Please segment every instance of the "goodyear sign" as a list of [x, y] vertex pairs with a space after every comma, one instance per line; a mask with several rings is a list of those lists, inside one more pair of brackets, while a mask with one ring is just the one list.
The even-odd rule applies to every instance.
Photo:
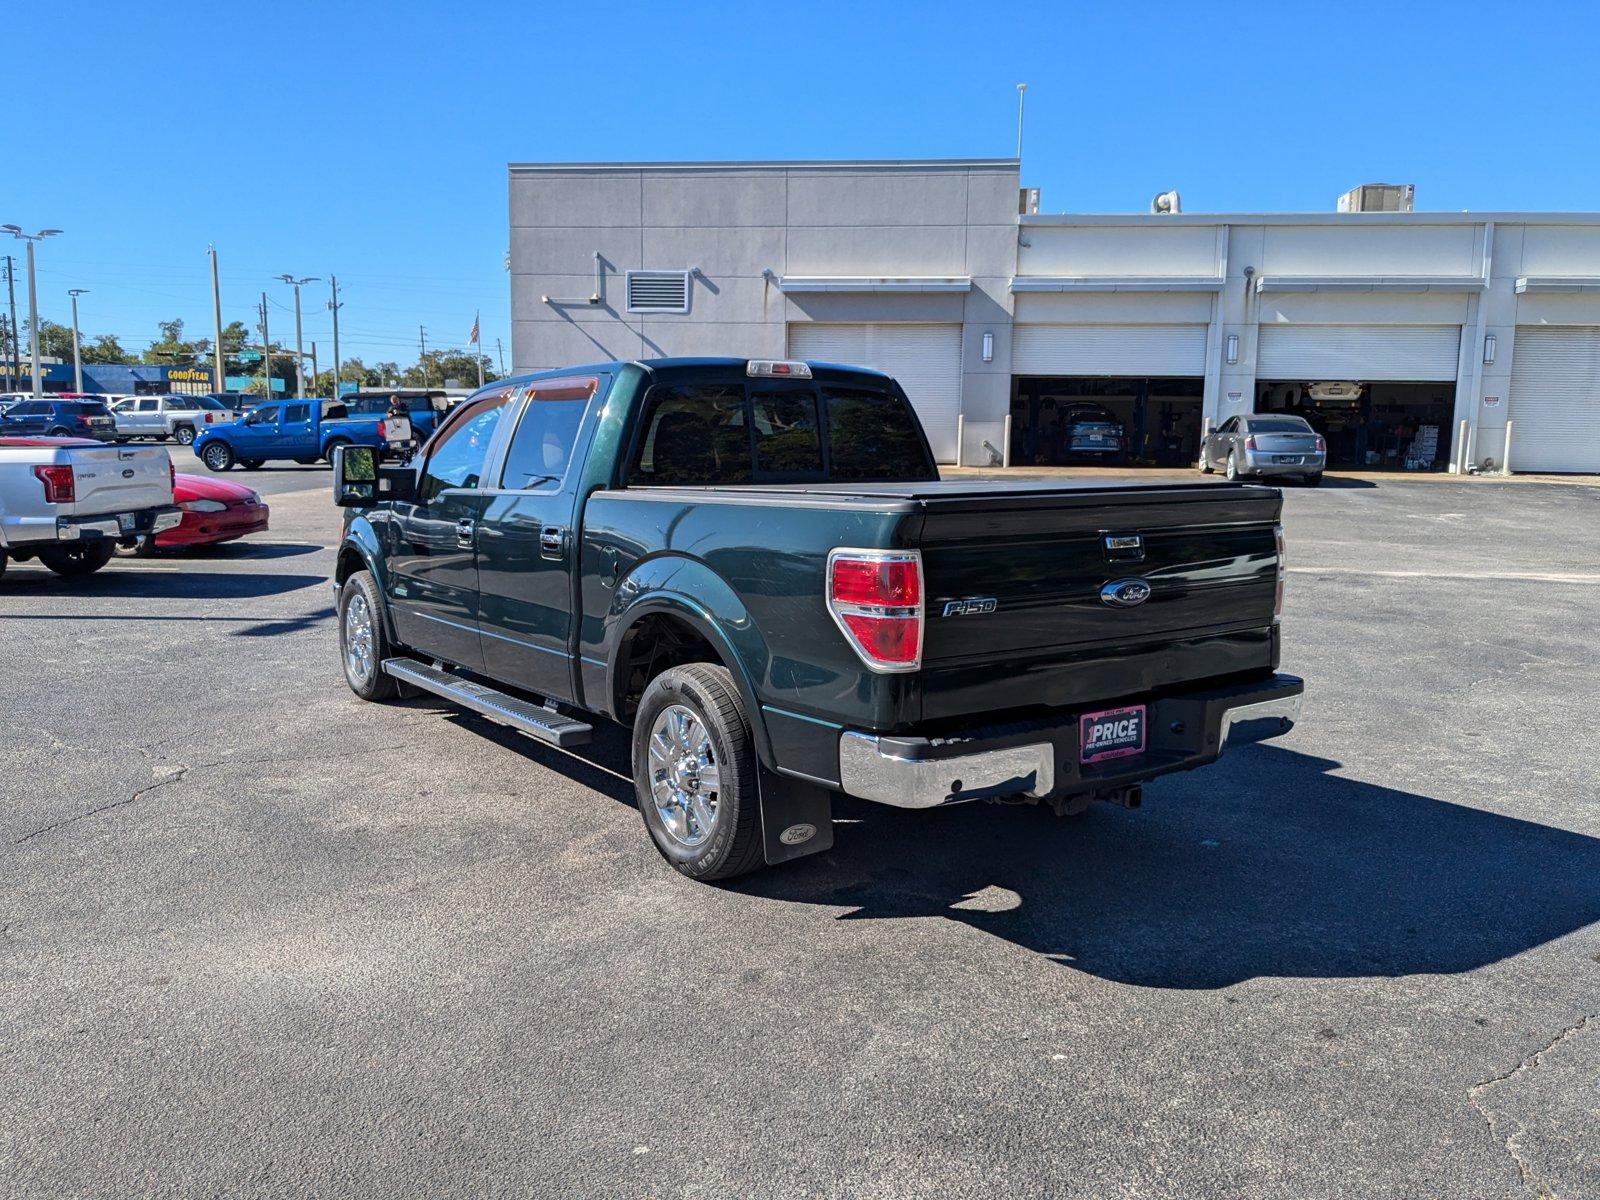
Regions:
[[211, 384], [213, 377], [212, 371], [208, 369], [192, 368], [170, 368], [167, 373], [167, 383], [200, 383]]

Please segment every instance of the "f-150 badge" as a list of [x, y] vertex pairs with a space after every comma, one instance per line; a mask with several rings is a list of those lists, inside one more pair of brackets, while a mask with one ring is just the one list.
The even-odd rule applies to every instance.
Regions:
[[997, 607], [997, 600], [992, 597], [973, 597], [945, 602], [941, 615], [946, 617], [985, 614], [994, 612]]

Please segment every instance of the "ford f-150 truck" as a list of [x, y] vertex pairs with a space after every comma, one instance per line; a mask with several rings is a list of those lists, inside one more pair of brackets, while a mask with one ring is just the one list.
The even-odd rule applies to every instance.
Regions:
[[[381, 396], [365, 394], [342, 401], [312, 399], [265, 402], [236, 421], [206, 427], [192, 442], [194, 452], [211, 471], [225, 471], [237, 464], [253, 470], [269, 460], [288, 459], [305, 464], [329, 457], [341, 446], [358, 445], [380, 448], [385, 444], [381, 423], [391, 392]], [[399, 393], [418, 439], [429, 436], [446, 402], [443, 393]]]
[[348, 509], [334, 580], [343, 671], [357, 696], [381, 701], [411, 688], [433, 693], [561, 747], [583, 743], [600, 716], [632, 725], [632, 776], [643, 821], [662, 855], [691, 878], [719, 879], [830, 847], [833, 793], [914, 809], [985, 799], [1043, 802], [1071, 814], [1098, 798], [1134, 807], [1147, 779], [1213, 762], [1228, 743], [1287, 730], [1297, 714], [1303, 682], [1279, 671], [1283, 560], [1279, 491], [1258, 485], [943, 482], [905, 393], [885, 374], [821, 363], [670, 359], [596, 365], [499, 381], [468, 398], [408, 466], [385, 465], [372, 449], [343, 449], [335, 463], [335, 500]]
[[115, 545], [176, 528], [182, 515], [173, 498], [173, 467], [167, 452], [162, 448], [105, 445], [88, 439], [49, 437], [0, 437], [0, 575], [8, 560], [24, 561], [36, 557], [49, 569], [65, 577], [87, 575], [109, 562]]

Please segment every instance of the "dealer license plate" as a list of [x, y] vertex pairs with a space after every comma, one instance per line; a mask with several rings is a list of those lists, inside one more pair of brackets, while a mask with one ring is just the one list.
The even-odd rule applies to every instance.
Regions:
[[1141, 754], [1145, 750], [1147, 712], [1145, 704], [1086, 714], [1080, 717], [1080, 762], [1085, 764]]

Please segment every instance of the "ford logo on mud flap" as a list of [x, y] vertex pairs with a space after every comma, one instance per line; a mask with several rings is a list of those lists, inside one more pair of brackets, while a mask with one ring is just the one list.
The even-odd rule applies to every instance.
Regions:
[[1140, 579], [1126, 579], [1109, 582], [1100, 589], [1100, 599], [1105, 604], [1118, 607], [1133, 607], [1144, 603], [1150, 596], [1152, 589], [1150, 584]]

